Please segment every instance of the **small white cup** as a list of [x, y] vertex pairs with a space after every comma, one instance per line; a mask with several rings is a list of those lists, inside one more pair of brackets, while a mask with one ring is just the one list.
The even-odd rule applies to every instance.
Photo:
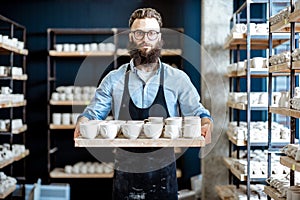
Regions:
[[12, 89], [9, 88], [11, 87], [3, 86], [1, 88], [1, 94], [11, 94], [12, 93]]
[[66, 43], [64, 43], [63, 46], [63, 51], [65, 52], [69, 52], [70, 50], [70, 44]]
[[98, 46], [99, 51], [105, 51], [106, 49], [106, 44], [104, 43], [99, 43]]
[[59, 100], [64, 101], [66, 100], [66, 93], [59, 93]]
[[57, 44], [56, 43], [55, 48], [57, 52], [62, 52], [63, 48], [63, 45], [61, 44]]
[[61, 113], [53, 113], [52, 116], [52, 120], [54, 125], [61, 125], [62, 117]]
[[72, 124], [76, 124], [77, 120], [78, 116], [79, 118], [80, 113], [73, 113], [71, 114]]
[[82, 52], [84, 51], [84, 47], [83, 44], [77, 44], [77, 48], [76, 46], [77, 51]]
[[91, 43], [90, 46], [91, 47], [91, 51], [98, 51], [98, 47], [97, 43]]
[[70, 51], [73, 52], [76, 50], [76, 44], [70, 44], [69, 47]]
[[145, 136], [148, 138], [154, 139], [158, 139], [161, 136], [163, 128], [163, 123], [154, 123], [148, 122], [150, 123], [147, 123], [143, 125], [144, 131]]
[[84, 51], [87, 52], [91, 51], [91, 49], [90, 44], [84, 44]]
[[4, 66], [0, 66], [0, 76], [6, 76], [7, 74], [7, 68]]
[[99, 131], [99, 124], [102, 122], [99, 120], [91, 120], [80, 124], [79, 127], [80, 125], [80, 133], [82, 137], [89, 139], [93, 139], [98, 135]]
[[147, 121], [151, 123], [164, 123], [164, 118], [162, 117], [147, 117], [149, 118], [145, 121]]
[[126, 123], [121, 125], [121, 130], [124, 136], [129, 139], [137, 139], [139, 136], [142, 130], [143, 126], [143, 122], [141, 123], [127, 123], [129, 122]]
[[201, 118], [198, 116], [188, 116], [184, 117], [184, 124], [201, 124]]
[[53, 92], [51, 96], [51, 99], [55, 101], [58, 101], [59, 99], [59, 93], [57, 92]]
[[64, 169], [65, 173], [70, 174], [72, 173], [72, 166], [70, 165], [66, 165]]
[[113, 139], [117, 136], [118, 130], [118, 125], [113, 123], [101, 123], [100, 126], [100, 134], [103, 138], [108, 139]]
[[183, 129], [183, 137], [188, 138], [193, 138], [200, 137], [201, 135], [201, 124], [184, 124]]
[[70, 113], [63, 113], [62, 116], [62, 124], [65, 125], [70, 125], [71, 117]]
[[177, 125], [165, 125], [164, 133], [164, 137], [174, 139], [179, 137], [180, 136], [179, 131], [179, 129]]

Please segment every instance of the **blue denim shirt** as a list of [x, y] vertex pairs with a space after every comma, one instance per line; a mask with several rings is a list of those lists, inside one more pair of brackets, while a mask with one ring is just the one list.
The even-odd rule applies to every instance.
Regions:
[[[183, 116], [199, 116], [202, 118], [207, 118], [211, 119], [210, 113], [200, 102], [200, 97], [196, 89], [193, 85], [186, 73], [181, 70], [172, 67], [159, 61], [159, 68], [153, 76], [145, 83], [139, 77], [133, 63], [132, 59], [129, 64], [131, 69], [129, 77], [129, 81], [128, 85], [131, 98], [135, 105], [140, 108], [148, 108], [154, 100], [158, 91], [161, 65], [164, 65], [164, 92], [169, 113], [171, 117], [180, 116], [178, 107], [179, 105]], [[84, 116], [91, 120], [94, 119], [105, 120], [112, 108], [114, 119], [118, 119], [119, 112], [123, 94], [125, 74], [127, 69], [128, 64], [124, 64], [117, 69], [110, 72], [102, 81], [96, 91], [94, 97], [89, 105], [88, 105], [80, 116]]]

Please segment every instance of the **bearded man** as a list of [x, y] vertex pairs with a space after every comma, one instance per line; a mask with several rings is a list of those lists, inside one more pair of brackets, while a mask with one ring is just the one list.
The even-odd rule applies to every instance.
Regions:
[[[151, 8], [142, 8], [134, 11], [129, 20], [129, 52], [131, 59], [129, 63], [124, 64], [117, 69], [110, 72], [101, 82], [95, 93], [95, 96], [91, 102], [85, 109], [78, 119], [74, 134], [74, 138], [80, 136], [79, 127], [79, 123], [89, 120], [105, 120], [111, 109], [115, 120], [144, 120], [150, 117], [162, 117], [197, 116], [201, 117], [201, 134], [205, 137], [210, 135], [212, 127], [212, 119], [209, 112], [200, 102], [200, 96], [187, 75], [182, 71], [160, 61], [160, 54], [163, 43], [161, 34], [162, 20], [161, 15], [155, 10]], [[117, 148], [115, 152], [115, 165], [113, 185], [113, 199], [125, 199], [174, 200], [178, 199], [178, 190], [176, 174], [176, 162], [173, 148], [131, 147], [133, 148]]]

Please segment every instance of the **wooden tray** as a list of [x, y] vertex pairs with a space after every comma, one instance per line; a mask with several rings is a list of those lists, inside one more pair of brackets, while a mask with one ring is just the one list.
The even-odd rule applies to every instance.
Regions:
[[152, 139], [145, 139], [141, 138], [135, 139], [133, 140], [124, 138], [108, 139], [94, 138], [96, 139], [86, 139], [79, 137], [74, 139], [75, 145], [75, 147], [204, 147], [205, 145], [205, 140], [201, 140], [198, 138], [184, 138], [170, 139], [166, 138]]

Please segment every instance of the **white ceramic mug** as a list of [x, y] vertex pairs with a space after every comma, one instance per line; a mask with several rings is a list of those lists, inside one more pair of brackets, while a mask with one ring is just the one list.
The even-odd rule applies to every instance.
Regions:
[[147, 123], [143, 125], [144, 131], [145, 136], [148, 138], [154, 139], [158, 139], [161, 135], [162, 134], [163, 126], [164, 126], [163, 123], [154, 123], [148, 122], [150, 123]]
[[141, 132], [143, 127], [143, 123], [127, 123], [129, 122], [126, 123], [121, 125], [121, 130], [124, 136], [129, 139], [137, 139], [139, 136]]
[[179, 129], [177, 125], [165, 125], [164, 132], [164, 137], [172, 139], [178, 138], [180, 136]]
[[193, 138], [200, 137], [201, 135], [201, 124], [184, 124], [183, 129], [183, 137], [188, 138]]
[[65, 125], [70, 125], [71, 121], [71, 114], [69, 113], [63, 113], [62, 116], [62, 124]]
[[198, 116], [188, 116], [184, 117], [184, 124], [201, 124], [201, 118]]
[[162, 117], [148, 117], [148, 119], [144, 120], [152, 123], [164, 123], [164, 118]]
[[99, 131], [99, 125], [101, 121], [99, 120], [89, 120], [91, 121], [84, 122], [79, 125], [80, 127], [80, 133], [83, 138], [92, 139], [93, 139], [98, 135]]
[[11, 87], [3, 86], [1, 88], [1, 94], [11, 94], [12, 93], [12, 89], [9, 88]]
[[54, 125], [61, 125], [62, 117], [61, 113], [53, 113], [52, 116], [52, 120]]
[[101, 137], [102, 137], [106, 139], [113, 139], [117, 136], [118, 130], [118, 125], [113, 123], [101, 123], [100, 126], [100, 133]]
[[53, 92], [51, 96], [51, 99], [55, 101], [58, 101], [59, 99], [59, 93], [57, 92]]

